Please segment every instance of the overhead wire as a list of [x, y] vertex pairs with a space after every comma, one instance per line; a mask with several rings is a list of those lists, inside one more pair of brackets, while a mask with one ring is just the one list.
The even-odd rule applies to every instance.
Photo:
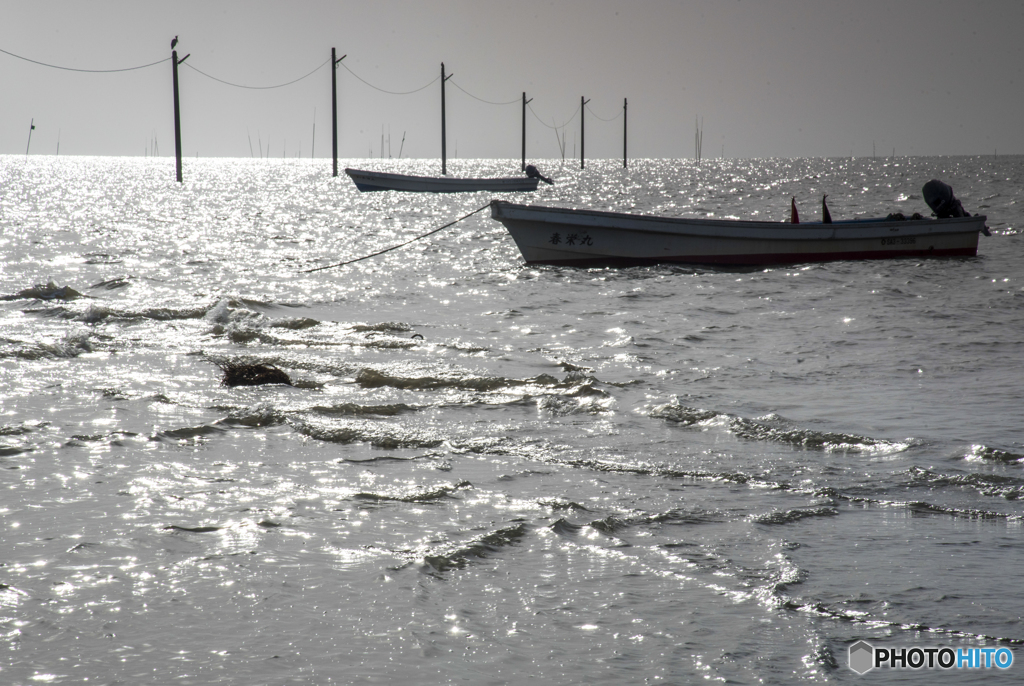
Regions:
[[[0, 52], [31, 63], [46, 67], [69, 71], [91, 73], [111, 73], [131, 71], [150, 67], [170, 61], [169, 57], [148, 64], [114, 69], [86, 69], [62, 66], [31, 59], [0, 48]], [[235, 83], [212, 75], [187, 62], [183, 65], [210, 79], [233, 87], [256, 90], [276, 89], [296, 83], [312, 75], [329, 63], [331, 59], [327, 59], [311, 71], [295, 79], [283, 83], [265, 86], [257, 86]], [[394, 95], [405, 95], [417, 93], [431, 86], [440, 79], [439, 75], [423, 86], [407, 91], [395, 91], [382, 88], [366, 80], [354, 72], [345, 63], [339, 63], [355, 78], [369, 87], [384, 93]], [[453, 80], [451, 84], [470, 97], [486, 104], [503, 106], [521, 102], [520, 98], [501, 102], [484, 99], [468, 91]], [[571, 122], [579, 111], [579, 107], [560, 127], [546, 124], [528, 104], [529, 109], [539, 123], [548, 128], [563, 128]], [[603, 121], [612, 121], [622, 114], [610, 119], [605, 119], [597, 115], [588, 107], [592, 114]]]
[[620, 110], [618, 114], [613, 117], [607, 119], [599, 116], [590, 108], [588, 103], [585, 108], [596, 118], [600, 120], [605, 122], [609, 122], [613, 121], [617, 119], [623, 115], [623, 111]]
[[231, 86], [246, 89], [262, 90], [269, 89], [274, 89], [290, 85], [298, 82], [312, 75], [321, 69], [330, 62], [330, 57], [313, 70], [298, 78], [281, 84], [266, 86], [252, 86], [234, 83], [213, 76], [199, 69], [188, 63], [184, 63], [185, 66], [215, 81]]
[[339, 63], [351, 74], [357, 79], [366, 85], [374, 89], [387, 94], [396, 95], [406, 95], [416, 93], [423, 90], [437, 82], [441, 77], [439, 75], [422, 87], [407, 91], [392, 91], [381, 88], [365, 80], [354, 72], [343, 62]]
[[578, 106], [572, 115], [561, 125], [548, 125], [537, 115], [530, 104], [527, 104], [527, 107], [540, 124], [548, 128], [557, 130], [559, 129], [563, 129], [574, 120], [576, 116], [580, 111], [580, 107]]
[[132, 71], [146, 68], [154, 66], [170, 60], [170, 56], [161, 60], [147, 64], [131, 67], [112, 69], [87, 69], [68, 67], [47, 63], [32, 59], [10, 52], [6, 50], [0, 49], [0, 52], [19, 59], [38, 65], [61, 70], [91, 73], [110, 73]]
[[521, 102], [520, 97], [506, 102], [496, 102], [487, 100], [479, 97], [467, 91], [452, 79], [451, 84], [470, 97], [481, 102], [488, 104], [502, 106]]
[[[62, 66], [31, 59], [0, 48], [0, 52], [31, 63], [50, 68], [69, 71], [91, 73], [116, 73], [143, 69], [170, 61], [170, 57], [143, 65], [113, 69], [86, 69]], [[308, 73], [295, 79], [283, 83], [265, 86], [258, 86], [235, 83], [212, 75], [188, 63], [183, 64], [194, 71], [210, 79], [232, 87], [255, 90], [266, 90], [279, 88], [294, 84], [311, 76], [330, 62], [330, 57]], [[428, 83], [418, 88], [405, 91], [395, 91], [382, 88], [368, 81], [357, 74], [344, 63], [339, 63], [355, 78], [372, 89], [391, 95], [410, 95], [424, 90], [437, 82], [442, 76], [437, 76]], [[582, 106], [577, 107], [571, 116], [561, 125], [549, 125], [540, 118], [528, 101], [527, 106], [534, 117], [542, 126], [556, 131], [567, 127], [581, 111]], [[499, 106], [510, 105], [522, 101], [518, 98], [507, 101], [493, 101], [482, 98], [468, 91], [453, 80], [451, 84], [468, 96], [483, 103]], [[596, 118], [602, 121], [612, 121], [622, 116], [622, 112], [611, 118], [606, 119], [596, 114], [587, 106], [588, 111]]]

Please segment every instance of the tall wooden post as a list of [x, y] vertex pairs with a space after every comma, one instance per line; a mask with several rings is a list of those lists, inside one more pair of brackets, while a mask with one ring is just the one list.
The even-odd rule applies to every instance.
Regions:
[[177, 36], [172, 42], [172, 64], [173, 88], [174, 123], [175, 133], [176, 163], [176, 181], [182, 183], [182, 153], [180, 123], [179, 91], [178, 84], [178, 65], [184, 62], [191, 55], [187, 53], [185, 57], [178, 60], [176, 51], [173, 48], [177, 41]]
[[623, 114], [624, 118], [623, 139], [623, 167], [626, 169], [628, 156], [627, 155], [627, 115], [628, 117], [627, 108], [628, 103], [626, 98], [624, 98]]
[[581, 105], [580, 109], [581, 123], [581, 136], [580, 161], [581, 169], [584, 169], [585, 160], [584, 149], [585, 144], [584, 114], [584, 109], [589, 100], [585, 100], [583, 96], [581, 96]]
[[441, 141], [442, 175], [446, 175], [446, 114], [445, 91], [445, 83], [448, 77], [445, 76], [445, 69], [443, 61], [441, 64]]
[[178, 60], [176, 50], [172, 50], [173, 101], [174, 115], [175, 146], [176, 166], [176, 181], [182, 183], [182, 155], [180, 121], [179, 95], [178, 76]]
[[526, 141], [526, 107], [532, 100], [532, 98], [527, 101], [525, 92], [523, 92], [522, 97], [522, 171], [525, 171]]
[[26, 158], [29, 154], [29, 152], [32, 132], [35, 128], [34, 123], [34, 118], [32, 118], [30, 122], [30, 127], [26, 149]]
[[336, 60], [336, 49], [332, 47], [331, 53], [332, 73], [332, 142], [333, 174], [334, 178], [338, 176], [337, 154], [338, 143], [337, 124], [337, 101], [336, 70], [337, 66], [347, 55], [347, 54]]
[[583, 95], [581, 97], [581, 105], [580, 109], [581, 121], [581, 144], [580, 159], [581, 171], [584, 167], [584, 161], [585, 139], [584, 130], [585, 132], [584, 123], [584, 108], [585, 104]]
[[337, 66], [336, 61], [336, 50], [333, 46], [331, 50], [332, 76], [332, 141], [333, 177], [337, 177], [338, 173], [337, 164], [337, 121], [336, 70]]

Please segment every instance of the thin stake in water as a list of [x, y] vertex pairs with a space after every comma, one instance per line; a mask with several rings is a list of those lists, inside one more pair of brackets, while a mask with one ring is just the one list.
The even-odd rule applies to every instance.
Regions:
[[35, 128], [34, 123], [34, 118], [31, 118], [30, 126], [28, 138], [28, 142], [26, 148], [26, 157], [28, 156], [31, 139], [32, 132]]

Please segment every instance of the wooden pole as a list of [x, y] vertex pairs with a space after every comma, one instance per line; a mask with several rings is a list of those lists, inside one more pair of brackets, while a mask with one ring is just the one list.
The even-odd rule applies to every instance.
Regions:
[[332, 74], [332, 141], [333, 177], [337, 177], [338, 173], [337, 164], [337, 122], [336, 69], [337, 65], [336, 54], [336, 50], [333, 46], [331, 50]]
[[702, 159], [702, 148], [703, 126], [702, 118], [698, 120], [698, 119], [695, 115], [695, 159], [698, 165], [699, 165]]
[[525, 92], [523, 92], [522, 97], [522, 165], [521, 169], [525, 172], [526, 142], [526, 107], [532, 100], [532, 98], [527, 101]]
[[585, 104], [584, 97], [581, 95], [581, 106], [580, 110], [581, 120], [581, 132], [580, 161], [580, 166], [581, 170], [584, 169], [585, 160], [585, 156], [584, 152], [585, 148], [584, 108]]
[[32, 132], [35, 128], [34, 123], [34, 118], [32, 118], [30, 122], [30, 128], [29, 132], [27, 145], [26, 150], [26, 157], [28, 156], [29, 152], [30, 145]]
[[444, 63], [442, 61], [441, 66], [441, 141], [442, 175], [446, 175], [446, 114], [445, 91], [445, 84], [446, 80]]
[[[338, 176], [337, 153], [338, 144], [337, 121], [336, 69], [338, 64], [347, 57], [347, 53], [340, 58], [335, 59], [336, 51], [332, 46], [331, 56], [332, 62], [332, 142], [333, 174], [334, 178]], [[315, 120], [314, 122], [314, 131], [315, 129]]]
[[585, 144], [584, 114], [584, 109], [589, 100], [585, 100], [583, 96], [581, 96], [581, 105], [580, 109], [581, 123], [581, 130], [580, 134], [581, 138], [580, 147], [580, 168], [584, 170], [585, 159], [584, 148]]
[[176, 169], [176, 180], [179, 184], [183, 181], [182, 174], [182, 153], [180, 119], [179, 93], [178, 78], [178, 65], [186, 60], [189, 55], [187, 55], [179, 61], [177, 57], [176, 50], [172, 50], [173, 103], [174, 111], [175, 147]]
[[624, 98], [623, 114], [624, 116], [623, 141], [623, 168], [627, 167], [627, 118], [628, 115], [627, 108], [628, 103], [626, 98]]

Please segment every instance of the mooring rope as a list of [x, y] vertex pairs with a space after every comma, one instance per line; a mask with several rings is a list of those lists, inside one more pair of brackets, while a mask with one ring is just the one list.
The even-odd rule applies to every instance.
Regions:
[[491, 204], [489, 203], [449, 223], [413, 238], [403, 243], [389, 247], [383, 250], [339, 263], [304, 270], [299, 273], [311, 273], [331, 268], [343, 266], [374, 257], [405, 246], [409, 244], [427, 237], [442, 230], [450, 227], [488, 208]]

